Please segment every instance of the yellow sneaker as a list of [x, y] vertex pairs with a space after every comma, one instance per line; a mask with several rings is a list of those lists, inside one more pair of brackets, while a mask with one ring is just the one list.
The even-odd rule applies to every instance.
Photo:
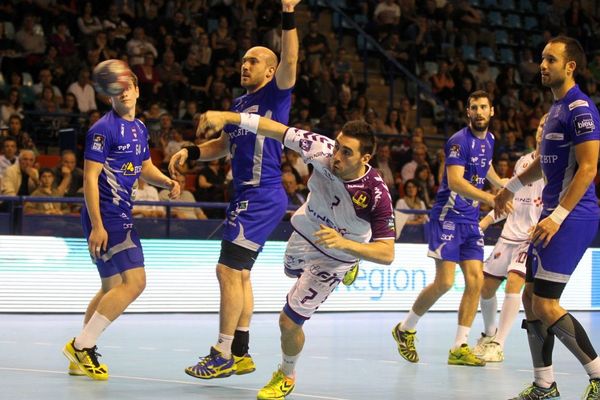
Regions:
[[242, 375], [254, 372], [256, 370], [256, 366], [251, 356], [247, 352], [245, 355], [240, 357], [233, 355], [234, 361], [236, 366], [235, 375]]
[[63, 354], [68, 358], [70, 362], [76, 365], [84, 374], [93, 379], [98, 380], [107, 380], [109, 376], [107, 364], [99, 364], [98, 359], [99, 353], [97, 353], [97, 345], [91, 348], [78, 350], [74, 346], [75, 338], [66, 344], [63, 349]]
[[359, 269], [359, 262], [358, 262], [352, 266], [345, 274], [342, 280], [342, 282], [345, 286], [349, 286], [353, 284], [357, 277]]
[[81, 376], [85, 375], [85, 373], [79, 369], [79, 368], [76, 363], [70, 362], [69, 363], [68, 370], [68, 374], [72, 376]]
[[290, 377], [285, 375], [281, 370], [277, 370], [273, 375], [271, 381], [266, 385], [258, 392], [257, 399], [260, 400], [282, 400], [288, 395], [292, 392], [295, 386], [295, 377]]
[[462, 346], [454, 350], [450, 350], [449, 353], [448, 364], [452, 365], [475, 366], [485, 366], [487, 362], [474, 355], [471, 349], [467, 344], [463, 344]]

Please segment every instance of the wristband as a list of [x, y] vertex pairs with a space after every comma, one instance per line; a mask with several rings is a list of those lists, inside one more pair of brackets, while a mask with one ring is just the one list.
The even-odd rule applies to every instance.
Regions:
[[260, 119], [260, 116], [256, 114], [245, 113], [241, 113], [240, 116], [240, 124], [239, 126], [243, 129], [244, 129], [253, 133], [257, 133]]
[[200, 150], [198, 146], [194, 145], [192, 146], [185, 146], [184, 149], [186, 149], [188, 153], [188, 160], [195, 161], [193, 160], [198, 160], [200, 157]]
[[295, 19], [295, 13], [293, 12], [282, 12], [282, 30], [292, 30], [296, 28]]
[[506, 183], [505, 189], [511, 191], [509, 192], [515, 193], [519, 190], [524, 187], [524, 186], [517, 176], [511, 178], [507, 184]]
[[559, 204], [549, 216], [550, 219], [559, 225], [561, 225], [564, 220], [566, 219], [570, 212], [566, 209], [560, 205]]

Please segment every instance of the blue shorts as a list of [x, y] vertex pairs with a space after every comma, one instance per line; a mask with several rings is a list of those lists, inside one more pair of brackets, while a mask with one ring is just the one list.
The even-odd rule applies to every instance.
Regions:
[[437, 259], [447, 261], [452, 261], [457, 263], [466, 260], [478, 260], [483, 261], [484, 249], [484, 244], [483, 235], [477, 223], [470, 224], [466, 223], [455, 223], [451, 221], [440, 221], [436, 219], [432, 219], [429, 223], [429, 247], [428, 256]]
[[[540, 244], [536, 246], [532, 244], [529, 250], [532, 256], [530, 270], [527, 274], [534, 279], [538, 279], [558, 283], [566, 284], [570, 278], [585, 252], [595, 237], [598, 229], [598, 221], [580, 220], [567, 218], [561, 225], [559, 229], [545, 248]], [[546, 217], [541, 217], [540, 220], [544, 219]]]
[[286, 211], [288, 202], [286, 193], [282, 186], [246, 188], [236, 192], [227, 209], [224, 225], [223, 239], [253, 251], [260, 251], [265, 242], [282, 219]]
[[[137, 232], [133, 226], [130, 219], [123, 219], [119, 226], [111, 225], [104, 226], [108, 234], [107, 252], [101, 251], [101, 257], [97, 259], [93, 257], [91, 258], [96, 265], [101, 278], [107, 278], [122, 273], [127, 270], [140, 267], [144, 267], [144, 258], [141, 243]], [[87, 241], [92, 229], [90, 220], [86, 212], [82, 212], [81, 215], [83, 230]]]

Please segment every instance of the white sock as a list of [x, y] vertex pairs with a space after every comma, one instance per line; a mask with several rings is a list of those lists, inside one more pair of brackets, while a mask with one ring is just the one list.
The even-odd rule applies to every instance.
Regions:
[[224, 333], [219, 333], [217, 344], [214, 347], [221, 352], [222, 356], [227, 359], [231, 358], [231, 348], [234, 337], [235, 336], [228, 335], [222, 334]]
[[591, 380], [592, 379], [596, 379], [600, 378], [600, 357], [596, 357], [594, 360], [587, 364], [583, 366], [585, 370], [588, 374]]
[[517, 293], [506, 293], [499, 319], [499, 325], [495, 340], [503, 348], [507, 337], [510, 332], [514, 322], [518, 314], [521, 303], [521, 295]]
[[403, 331], [411, 330], [415, 330], [416, 326], [418, 322], [421, 317], [417, 314], [411, 309], [401, 324], [400, 329]]
[[247, 332], [249, 332], [249, 329], [251, 328], [247, 327], [238, 327], [237, 326], [236, 331]]
[[294, 374], [295, 369], [295, 365], [300, 355], [300, 354], [295, 355], [297, 356], [289, 356], [285, 354], [282, 353], [282, 360], [281, 369], [283, 373], [287, 376], [293, 376]]
[[464, 344], [468, 343], [468, 336], [471, 328], [469, 327], [458, 325], [454, 344], [451, 350], [455, 350], [460, 347]]
[[96, 343], [98, 338], [102, 333], [112, 322], [102, 315], [95, 311], [93, 315], [76, 338], [74, 344], [75, 348], [79, 350], [85, 349], [93, 347]]
[[480, 302], [481, 312], [483, 318], [484, 324], [484, 334], [487, 336], [494, 336], [497, 328], [496, 324], [497, 304], [497, 298], [495, 294], [494, 296], [488, 299], [480, 298]]
[[538, 368], [534, 368], [534, 381], [537, 386], [544, 388], [549, 388], [555, 380], [553, 370], [553, 366], [547, 366], [549, 367]]

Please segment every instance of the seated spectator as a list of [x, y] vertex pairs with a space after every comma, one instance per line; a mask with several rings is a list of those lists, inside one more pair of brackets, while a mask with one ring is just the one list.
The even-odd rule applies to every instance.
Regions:
[[42, 29], [37, 29], [35, 26], [36, 24], [34, 15], [28, 14], [24, 18], [20, 29], [15, 33], [15, 41], [23, 50], [23, 54], [26, 58], [26, 62], [29, 67], [33, 67], [41, 60], [46, 48], [45, 38], [44, 38]]
[[[132, 215], [136, 218], [144, 217], [145, 218], [163, 218], [166, 214], [165, 208], [157, 205], [144, 205], [134, 204], [132, 210]], [[160, 201], [159, 195], [157, 190], [154, 186], [150, 185], [141, 177], [138, 180], [138, 184], [135, 196], [135, 201]]]
[[36, 96], [31, 86], [25, 86], [22, 84], [23, 78], [22, 73], [14, 71], [10, 75], [10, 83], [4, 87], [4, 91], [8, 94], [11, 89], [15, 88], [19, 90], [21, 100], [25, 106], [31, 106], [35, 103]]
[[9, 119], [11, 115], [17, 115], [21, 118], [24, 118], [23, 111], [23, 107], [21, 103], [19, 88], [14, 87], [9, 90], [7, 102], [0, 107], [2, 121], [5, 125], [9, 123]]
[[396, 28], [400, 21], [401, 14], [401, 10], [399, 5], [393, 0], [380, 0], [375, 9], [373, 14], [376, 24], [380, 31], [390, 31]]
[[15, 164], [18, 159], [17, 152], [18, 151], [16, 138], [9, 136], [4, 138], [2, 146], [2, 153], [0, 156], [0, 181], [1, 181], [6, 169]]
[[[395, 210], [426, 210], [426, 206], [422, 199], [418, 195], [418, 188], [416, 183], [412, 180], [409, 180], [404, 183], [404, 197], [398, 200], [395, 206]], [[397, 236], [405, 224], [412, 225], [419, 225], [427, 223], [430, 220], [426, 214], [414, 214], [395, 211]]]
[[93, 39], [96, 33], [102, 31], [103, 27], [101, 22], [99, 18], [93, 14], [92, 2], [88, 2], [90, 1], [84, 3], [83, 10], [83, 14], [77, 18], [77, 23], [80, 33], [80, 37], [84, 42], [87, 46], [88, 45], [93, 42]]
[[41, 95], [35, 103], [35, 107], [36, 111], [48, 113], [54, 113], [59, 111], [59, 101], [55, 95], [54, 92], [50, 86], [45, 86], [42, 90]]
[[6, 169], [1, 184], [1, 194], [7, 196], [24, 196], [29, 195], [37, 188], [39, 181], [39, 177], [38, 170], [34, 168], [35, 156], [32, 150], [21, 150], [18, 158], [18, 162]]
[[344, 119], [337, 113], [337, 107], [333, 104], [329, 104], [326, 109], [326, 114], [322, 115], [316, 127], [320, 132], [329, 137], [333, 138], [336, 132], [338, 132], [344, 123]]
[[55, 100], [59, 106], [63, 101], [62, 91], [55, 85], [53, 85], [53, 74], [49, 68], [42, 68], [40, 71], [38, 76], [40, 81], [32, 86], [33, 87], [33, 91], [36, 96], [41, 96], [42, 92], [45, 87], [51, 87], [54, 94]]
[[505, 136], [504, 140], [499, 147], [499, 151], [500, 157], [508, 157], [509, 160], [514, 163], [524, 154], [524, 149], [521, 143], [517, 142], [516, 133], [513, 131], [508, 131]]
[[[61, 215], [69, 212], [68, 204], [58, 202], [25, 202], [24, 207], [25, 214]], [[42, 168], [39, 172], [39, 186], [29, 195], [33, 197], [61, 197], [54, 185], [55, 176], [54, 171], [48, 168]]]
[[307, 33], [302, 40], [302, 47], [304, 50], [307, 58], [311, 61], [315, 59], [319, 59], [329, 52], [329, 47], [327, 39], [324, 35], [320, 33], [319, 25], [317, 21], [311, 20], [309, 24], [309, 28], [307, 31]]
[[399, 114], [400, 124], [403, 128], [402, 133], [412, 132], [417, 126], [416, 121], [416, 109], [413, 108], [409, 99], [405, 97], [403, 97], [400, 102], [400, 110]]
[[422, 164], [417, 167], [415, 173], [415, 177], [413, 180], [417, 186], [418, 190], [418, 194], [425, 204], [426, 208], [431, 208], [433, 205], [433, 199], [435, 199], [435, 179], [431, 171], [430, 167], [426, 164]]
[[503, 179], [506, 178], [510, 178], [511, 174], [510, 167], [508, 159], [503, 158], [505, 159], [499, 159], [497, 163], [496, 164], [495, 170], [499, 178]]
[[[205, 164], [205, 165], [198, 173], [197, 188], [195, 193], [195, 197], [198, 202], [225, 202], [226, 178], [226, 172], [223, 167], [221, 160], [212, 160]], [[220, 209], [207, 209], [205, 212], [209, 218], [224, 218], [224, 212]]]
[[129, 40], [126, 45], [128, 56], [129, 54], [129, 65], [132, 67], [143, 63], [145, 54], [149, 52], [153, 54], [155, 58], [159, 55], [156, 49], [149, 39], [146, 37], [145, 33], [144, 28], [138, 26], [134, 30], [132, 39]]
[[55, 168], [54, 171], [55, 179], [59, 196], [66, 197], [81, 197], [83, 189], [83, 170], [77, 166], [77, 158], [75, 152], [72, 150], [67, 149], [62, 151], [60, 165]]
[[[295, 176], [291, 172], [287, 172], [282, 174], [282, 180], [283, 186], [286, 192], [288, 200], [288, 207], [296, 208], [300, 206], [306, 202], [307, 194], [303, 191], [299, 189]], [[285, 215], [284, 220], [289, 220], [295, 211], [296, 210], [288, 210]]]
[[412, 161], [408, 162], [402, 167], [401, 172], [402, 181], [407, 183], [407, 181], [415, 178], [415, 173], [418, 166], [421, 165], [426, 164], [426, 146], [422, 144], [415, 144], [414, 141], [415, 137], [413, 137], [413, 146]]
[[[181, 189], [181, 193], [178, 199], [169, 199], [169, 189], [164, 189], [159, 194], [160, 201], [183, 202], [187, 202], [194, 203], [195, 199], [192, 193], [188, 190], [186, 190], [186, 178], [184, 174], [176, 173], [172, 178], [179, 182]], [[172, 217], [179, 219], [207, 219], [207, 217], [203, 210], [199, 207], [172, 207], [170, 211]]]
[[393, 198], [397, 192], [393, 189], [396, 187], [395, 176], [394, 172], [396, 168], [391, 159], [391, 150], [389, 144], [385, 143], [380, 143], [377, 147], [375, 156], [370, 160], [369, 164], [378, 170], [379, 174], [382, 178], [390, 190]]
[[182, 133], [178, 130], [174, 129], [171, 134], [171, 138], [166, 144], [163, 150], [164, 156], [163, 163], [165, 168], [167, 166], [171, 157], [185, 146], [192, 145], [192, 143], [183, 139]]
[[95, 98], [95, 91], [91, 84], [90, 77], [90, 71], [86, 68], [82, 68], [79, 72], [77, 81], [72, 83], [68, 88], [67, 92], [72, 94], [76, 97], [79, 110], [82, 112], [86, 112], [93, 109], [97, 109]]
[[9, 119], [9, 123], [8, 136], [14, 137], [17, 142], [17, 146], [18, 150], [28, 149], [33, 151], [35, 155], [39, 153], [30, 135], [22, 129], [23, 123], [21, 118], [17, 115], [12, 115]]
[[56, 25], [56, 32], [50, 36], [50, 42], [57, 50], [57, 55], [61, 61], [69, 66], [75, 65], [77, 58], [77, 46], [69, 31], [67, 22], [64, 20], [59, 20]]
[[130, 34], [131, 30], [128, 23], [119, 15], [119, 11], [116, 4], [112, 3], [108, 9], [108, 15], [102, 22], [104, 30], [110, 30], [113, 32], [114, 42], [116, 46], [120, 48], [124, 47], [128, 36]]
[[394, 135], [398, 135], [403, 132], [403, 128], [405, 130], [401, 125], [399, 118], [399, 111], [396, 109], [389, 109], [386, 118], [383, 133]]

